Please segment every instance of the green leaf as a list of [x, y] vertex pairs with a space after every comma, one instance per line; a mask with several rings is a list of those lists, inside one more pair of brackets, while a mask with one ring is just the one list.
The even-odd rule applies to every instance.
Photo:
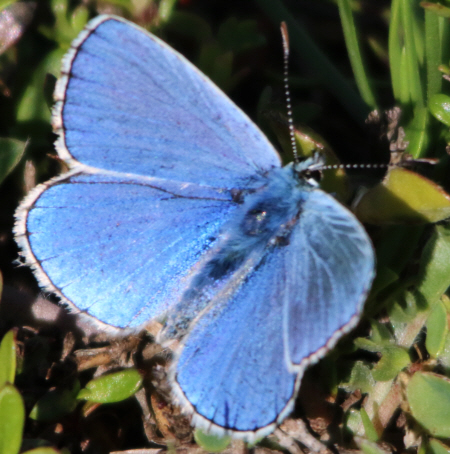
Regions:
[[79, 389], [79, 384], [77, 381], [73, 390], [62, 389], [55, 389], [49, 391], [38, 400], [32, 409], [29, 415], [30, 418], [37, 421], [52, 421], [72, 412], [78, 403], [77, 396]]
[[421, 72], [421, 46], [420, 39], [417, 39], [417, 27], [415, 15], [416, 7], [411, 0], [393, 0], [391, 4], [391, 13], [389, 35], [389, 57], [393, 90], [395, 99], [404, 107], [408, 107], [411, 105], [415, 108], [420, 108], [424, 106], [424, 93], [422, 87], [420, 76]]
[[432, 357], [436, 358], [441, 353], [444, 348], [447, 336], [449, 331], [448, 328], [447, 311], [445, 305], [439, 300], [435, 305], [426, 322], [427, 332], [425, 345], [428, 352]]
[[80, 391], [77, 398], [99, 403], [107, 403], [118, 402], [128, 398], [135, 394], [140, 388], [142, 384], [142, 377], [136, 369], [131, 368], [102, 376], [88, 382], [85, 388]]
[[88, 9], [84, 6], [79, 6], [81, 7], [76, 8], [71, 15], [70, 20], [71, 27], [73, 31], [74, 35], [78, 35], [82, 30], [86, 24], [89, 19], [89, 13]]
[[0, 10], [1, 10], [5, 8], [16, 1], [17, 0], [0, 0]]
[[22, 436], [24, 424], [25, 410], [22, 398], [19, 393], [13, 385], [7, 384], [0, 391], [0, 454], [18, 454], [22, 441]]
[[51, 113], [45, 97], [44, 87], [46, 82], [47, 74], [59, 74], [61, 65], [61, 60], [65, 52], [63, 49], [55, 49], [47, 55], [33, 73], [33, 78], [27, 86], [20, 100], [17, 100], [18, 104], [17, 111], [17, 120], [23, 122], [33, 120], [43, 120], [49, 123]]
[[362, 361], [356, 361], [354, 365], [351, 370], [350, 378], [348, 383], [343, 383], [338, 386], [348, 391], [354, 391], [358, 389], [363, 393], [367, 393], [371, 391], [375, 385], [375, 381], [372, 375], [370, 367]]
[[354, 408], [350, 408], [346, 414], [345, 425], [346, 429], [350, 431], [353, 434], [357, 434], [359, 429], [360, 428], [362, 424], [361, 413], [357, 410]]
[[408, 352], [403, 348], [395, 346], [386, 347], [381, 350], [382, 357], [373, 369], [372, 372], [373, 378], [378, 381], [387, 381], [396, 377], [400, 371], [409, 365], [411, 361]]
[[392, 344], [394, 340], [391, 332], [387, 326], [383, 324], [376, 320], [372, 319], [370, 322], [372, 330], [370, 338], [374, 342], [380, 345], [386, 346]]
[[435, 118], [450, 128], [450, 96], [440, 93], [432, 96], [429, 101], [428, 106], [430, 111]]
[[161, 0], [159, 4], [158, 13], [159, 18], [162, 22], [166, 22], [169, 21], [172, 15], [174, 8], [176, 4], [176, 0]]
[[450, 446], [447, 445], [436, 439], [433, 438], [428, 441], [427, 445], [426, 454], [450, 454]]
[[220, 452], [224, 450], [230, 443], [231, 439], [229, 436], [219, 437], [215, 435], [209, 434], [197, 428], [194, 433], [194, 437], [197, 444], [201, 447], [208, 452]]
[[414, 322], [422, 308], [418, 307], [418, 302], [415, 294], [407, 290], [398, 296], [391, 304], [388, 310], [389, 319], [394, 329], [394, 338], [395, 336], [395, 331], [396, 327], [400, 324], [406, 324]]
[[367, 351], [374, 352], [379, 352], [381, 348], [381, 346], [377, 343], [369, 339], [365, 338], [359, 338], [355, 339], [354, 343], [356, 347]]
[[449, 18], [450, 16], [450, 8], [446, 7], [445, 6], [438, 3], [426, 2], [421, 2], [420, 5], [428, 11], [442, 17]]
[[367, 439], [372, 442], [376, 442], [380, 439], [376, 430], [365, 409], [362, 407], [360, 410], [361, 415], [361, 419], [363, 424]]
[[7, 383], [13, 384], [15, 376], [16, 368], [16, 348], [14, 338], [14, 333], [11, 329], [3, 338], [0, 344], [0, 390]]
[[412, 416], [428, 431], [435, 437], [450, 438], [450, 380], [439, 375], [426, 372], [416, 372], [410, 380], [407, 386], [406, 393]]
[[434, 233], [432, 234], [425, 247], [422, 254], [421, 265], [419, 272], [420, 285], [418, 291], [425, 299], [430, 307], [441, 297], [450, 285], [450, 225], [440, 225], [435, 227]]
[[22, 157], [26, 147], [26, 143], [14, 139], [0, 138], [0, 185], [5, 178], [16, 166], [20, 161]]
[[361, 450], [364, 454], [387, 454], [387, 451], [383, 450], [379, 445], [372, 441], [356, 437], [355, 440], [357, 444]]
[[406, 151], [411, 154], [415, 159], [425, 155], [430, 142], [430, 136], [428, 130], [430, 117], [428, 108], [423, 106], [422, 101], [414, 109], [414, 113], [413, 120], [404, 128], [405, 132], [404, 140], [409, 143], [408, 144]]
[[348, 0], [338, 0], [337, 2], [338, 6], [347, 49], [357, 86], [362, 97], [368, 106], [372, 109], [376, 109], [376, 101], [366, 73], [366, 68], [361, 53], [357, 30], [354, 21], [351, 6], [351, 2]]
[[429, 100], [434, 95], [440, 92], [442, 88], [442, 75], [439, 70], [439, 66], [442, 61], [442, 32], [443, 34], [442, 20], [434, 14], [426, 10], [425, 13], [425, 35], [426, 57], [427, 81], [427, 99]]
[[62, 451], [54, 449], [55, 448], [49, 447], [37, 447], [39, 448], [35, 448], [22, 453], [23, 454], [62, 454]]
[[376, 225], [391, 224], [418, 224], [435, 223], [450, 217], [450, 195], [432, 181], [415, 172], [399, 167], [390, 169], [383, 181], [365, 193], [356, 206], [355, 213], [361, 221]]

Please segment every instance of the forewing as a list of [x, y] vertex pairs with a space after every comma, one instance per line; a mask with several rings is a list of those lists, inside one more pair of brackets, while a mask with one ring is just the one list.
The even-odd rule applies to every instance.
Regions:
[[285, 360], [283, 336], [283, 308], [278, 293], [281, 287], [277, 282], [279, 268], [284, 260], [282, 250], [266, 255], [258, 267], [233, 292], [227, 292], [222, 303], [216, 304], [194, 324], [182, 347], [175, 365], [173, 380], [175, 391], [183, 405], [195, 413], [193, 423], [218, 433], [233, 431], [233, 437], [240, 437], [252, 441], [270, 432], [292, 409], [297, 374], [289, 371]]
[[63, 66], [63, 76], [58, 83], [55, 95], [57, 102], [54, 115], [54, 126], [59, 134], [58, 151], [61, 157], [68, 160], [72, 158], [86, 165], [112, 171], [150, 176], [177, 181], [228, 188], [248, 186], [258, 175], [281, 163], [277, 153], [256, 126], [208, 79], [183, 57], [160, 40], [139, 27], [120, 18], [100, 16], [89, 23], [88, 27], [73, 44]]
[[374, 275], [374, 252], [369, 237], [357, 219], [331, 196], [319, 190], [313, 190], [304, 203], [299, 219], [290, 236], [285, 262], [283, 299], [285, 308], [284, 327], [288, 359], [295, 370], [318, 360], [334, 345], [341, 336], [356, 324]]
[[189, 197], [183, 189], [172, 184], [172, 191], [152, 186], [145, 182], [106, 175], [86, 175], [62, 176], [35, 189], [21, 206], [16, 227], [17, 238], [28, 263], [33, 266], [41, 285], [57, 293], [76, 310], [85, 312], [106, 324], [121, 328], [135, 328], [161, 314], [172, 304], [178, 301], [197, 263], [217, 237], [220, 227], [228, 218], [235, 206], [226, 192], [208, 193], [208, 197], [198, 195], [207, 191], [201, 187], [196, 197]]

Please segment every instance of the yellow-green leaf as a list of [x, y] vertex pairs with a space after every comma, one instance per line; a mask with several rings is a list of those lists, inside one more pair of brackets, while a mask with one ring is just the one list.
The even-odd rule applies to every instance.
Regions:
[[136, 369], [132, 368], [101, 376], [88, 382], [85, 388], [80, 391], [77, 398], [100, 403], [109, 403], [121, 401], [135, 394], [140, 388], [142, 384], [142, 377]]
[[13, 384], [14, 382], [16, 367], [16, 348], [14, 340], [14, 334], [11, 329], [3, 338], [0, 344], [0, 389], [7, 383]]
[[395, 167], [390, 170], [382, 182], [371, 189], [361, 198], [355, 209], [356, 216], [364, 222], [378, 225], [412, 223], [417, 224], [434, 223], [450, 217], [450, 195], [432, 181], [416, 173], [401, 167]]
[[22, 441], [25, 413], [24, 405], [21, 396], [14, 386], [10, 384], [6, 384], [0, 391], [0, 454], [18, 454]]

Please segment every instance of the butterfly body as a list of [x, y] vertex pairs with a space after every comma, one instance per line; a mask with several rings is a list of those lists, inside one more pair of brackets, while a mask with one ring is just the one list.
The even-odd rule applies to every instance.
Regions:
[[239, 195], [240, 201], [229, 221], [223, 226], [215, 244], [209, 254], [211, 258], [206, 261], [184, 294], [180, 303], [171, 311], [161, 338], [178, 338], [184, 335], [192, 320], [187, 314], [195, 316], [223, 292], [234, 292], [239, 283], [254, 270], [262, 259], [274, 248], [289, 245], [289, 232], [298, 220], [302, 205], [313, 188], [300, 176], [300, 172], [291, 164], [283, 168], [272, 169], [262, 180], [262, 186], [244, 195]]
[[270, 432], [291, 411], [304, 369], [325, 355], [357, 322], [374, 273], [374, 254], [369, 237], [355, 217], [331, 196], [309, 183], [304, 176], [308, 162], [282, 166], [278, 154], [257, 127], [197, 69], [156, 37], [119, 17], [101, 16], [90, 22], [67, 54], [55, 93], [54, 127], [59, 136], [56, 150], [72, 170], [34, 189], [19, 207], [15, 232], [25, 260], [32, 267], [42, 287], [55, 293], [74, 311], [88, 318], [100, 328], [113, 333], [136, 331], [154, 319], [165, 320], [160, 340], [180, 339], [170, 375], [174, 393], [184, 408], [193, 414], [193, 424], [221, 434], [227, 433], [251, 441]]

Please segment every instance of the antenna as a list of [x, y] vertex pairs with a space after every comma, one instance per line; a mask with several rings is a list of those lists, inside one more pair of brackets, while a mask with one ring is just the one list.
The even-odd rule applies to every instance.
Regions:
[[[283, 75], [287, 112], [290, 140], [295, 163], [299, 162], [298, 152], [296, 144], [291, 102], [291, 98], [288, 79], [289, 59], [290, 50], [289, 43], [289, 36], [286, 22], [282, 21], [280, 27], [282, 38], [284, 63], [283, 66]], [[394, 165], [391, 164], [377, 163], [371, 164], [344, 164], [324, 165], [318, 163], [309, 167], [309, 170], [317, 170], [348, 169], [355, 169], [360, 168], [373, 169], [388, 168]]]
[[290, 51], [289, 44], [289, 38], [287, 26], [285, 22], [283, 21], [280, 28], [281, 30], [283, 45], [283, 49], [284, 65], [283, 71], [284, 87], [285, 91], [287, 112], [291, 145], [294, 157], [294, 161], [297, 163], [299, 161], [295, 138], [295, 133], [293, 121], [291, 102], [290, 92], [288, 80], [288, 75], [289, 55]]

